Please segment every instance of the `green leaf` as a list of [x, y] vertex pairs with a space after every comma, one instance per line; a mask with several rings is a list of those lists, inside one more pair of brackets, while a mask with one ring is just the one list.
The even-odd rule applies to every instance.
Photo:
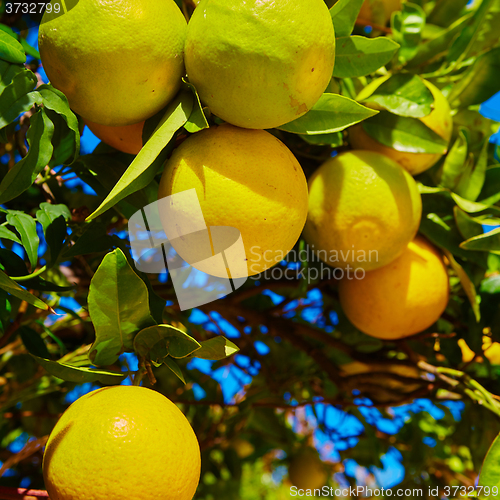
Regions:
[[11, 200], [21, 194], [31, 186], [39, 172], [48, 164], [52, 155], [53, 148], [51, 143], [51, 139], [54, 131], [54, 125], [47, 116], [42, 108], [30, 118], [30, 127], [27, 133], [27, 138], [29, 145], [28, 154], [13, 167], [2, 180], [0, 184], [0, 205]]
[[50, 355], [45, 343], [39, 334], [34, 329], [24, 326], [19, 329], [20, 336], [23, 343], [26, 348], [30, 353], [40, 357], [49, 359]]
[[119, 248], [105, 256], [98, 268], [91, 281], [88, 299], [89, 314], [96, 331], [96, 339], [89, 352], [89, 358], [94, 365], [112, 365], [124, 351], [132, 351], [134, 347], [133, 342], [135, 334], [144, 328], [155, 323], [149, 312], [148, 292], [145, 284], [135, 272]]
[[[482, 465], [478, 483], [479, 486], [487, 486], [491, 488], [495, 486], [500, 487], [500, 469], [498, 465], [500, 462], [500, 434], [494, 440], [488, 452]], [[488, 495], [480, 495], [480, 498], [492, 498]], [[492, 495], [493, 497], [498, 495]]]
[[4, 272], [0, 270], [0, 288], [1, 288], [10, 294], [15, 296], [42, 310], [48, 310], [49, 306], [44, 302], [29, 292], [20, 287], [17, 283], [8, 277]]
[[458, 33], [460, 33], [471, 19], [472, 14], [469, 15], [460, 19], [455, 22], [448, 28], [440, 33], [437, 37], [419, 45], [416, 54], [406, 66], [406, 68], [414, 68], [421, 65], [429, 64], [443, 56], [452, 42], [454, 41]]
[[[105, 198], [118, 182], [127, 170], [128, 165], [114, 155], [94, 153], [82, 156], [71, 166], [75, 173], [92, 187], [96, 191], [98, 195]], [[125, 213], [131, 210], [130, 216], [138, 210], [151, 203], [157, 199], [158, 185], [156, 181], [152, 180], [146, 187], [129, 195], [121, 201], [120, 209]]]
[[188, 356], [200, 348], [200, 343], [183, 331], [170, 325], [156, 325], [141, 330], [136, 336], [133, 343], [135, 352], [142, 357], [150, 356], [152, 360], [158, 363], [165, 357], [169, 355], [175, 358], [183, 358]]
[[0, 226], [0, 238], [6, 239], [15, 242], [19, 244], [21, 244], [21, 242], [17, 236], [10, 230], [4, 226]]
[[21, 44], [14, 38], [1, 29], [0, 32], [0, 58], [12, 63], [17, 64], [24, 64], [26, 60], [26, 55], [24, 50]]
[[482, 55], [467, 69], [451, 90], [448, 99], [452, 107], [460, 107], [465, 108], [477, 104], [481, 104], [500, 91], [500, 80], [498, 77], [500, 70], [500, 47], [497, 47]]
[[163, 359], [163, 363], [181, 380], [185, 385], [187, 383], [186, 382], [182, 373], [182, 372], [176, 362], [170, 357], [167, 357]]
[[113, 245], [113, 241], [112, 237], [108, 235], [106, 226], [102, 221], [98, 220], [91, 223], [86, 224], [82, 234], [76, 241], [74, 245], [63, 251], [62, 258], [66, 260], [81, 255], [85, 255], [93, 253], [98, 253], [109, 250]]
[[483, 234], [482, 224], [478, 222], [457, 206], [454, 206], [454, 215], [456, 224], [459, 231], [463, 238], [467, 239]]
[[12, 122], [21, 114], [29, 110], [35, 103], [39, 104], [42, 100], [37, 92], [30, 92], [36, 87], [37, 79], [33, 72], [26, 69], [23, 71], [17, 72], [10, 83], [4, 89], [0, 95], [0, 129]]
[[497, 0], [483, 0], [472, 18], [472, 22], [468, 24], [465, 28], [461, 30], [459, 36], [454, 41], [447, 55], [447, 60], [456, 66], [466, 59], [470, 50], [473, 46], [481, 31], [481, 27], [491, 7]]
[[34, 218], [29, 215], [19, 211], [10, 210], [7, 215], [7, 222], [14, 227], [20, 235], [22, 244], [28, 256], [28, 258], [33, 269], [35, 268], [38, 260], [38, 253], [39, 239], [36, 228], [36, 222]]
[[301, 135], [302, 139], [309, 144], [314, 145], [326, 145], [333, 148], [342, 146], [344, 142], [343, 136], [341, 132], [337, 132], [329, 134], [307, 135]]
[[27, 94], [23, 94], [15, 101], [8, 101], [6, 100], [1, 104], [6, 106], [5, 111], [0, 116], [0, 128], [4, 127], [11, 123], [20, 115], [31, 109], [34, 104], [40, 104], [42, 100], [39, 93], [34, 91]]
[[428, 17], [427, 20], [429, 24], [447, 27], [463, 14], [463, 10], [470, 0], [438, 0]]
[[60, 91], [51, 86], [45, 84], [37, 88], [37, 91], [42, 97], [43, 106], [55, 112], [62, 118], [71, 134], [75, 146], [72, 161], [73, 161], [78, 157], [80, 148], [80, 134], [78, 120], [76, 116], [70, 108], [66, 96]]
[[451, 196], [457, 205], [463, 210], [468, 213], [476, 213], [490, 208], [489, 206], [481, 203], [472, 201], [466, 200], [455, 193], [451, 193]]
[[50, 257], [47, 261], [47, 267], [50, 268], [55, 264], [63, 248], [67, 233], [67, 228], [64, 216], [61, 215], [52, 222], [45, 231], [45, 237], [50, 253]]
[[184, 126], [185, 130], [190, 133], [195, 133], [209, 127], [209, 125], [205, 115], [203, 109], [199, 96], [194, 86], [190, 83], [184, 78], [183, 79], [184, 84], [193, 92], [194, 102], [193, 109], [190, 115], [188, 120]]
[[474, 157], [471, 158], [471, 161], [466, 162], [465, 168], [455, 189], [456, 193], [467, 200], [474, 201], [477, 199], [481, 191], [485, 181], [488, 156], [488, 148], [489, 142], [486, 138], [484, 141], [476, 162], [474, 162]]
[[481, 318], [480, 309], [479, 298], [476, 291], [475, 287], [470, 278], [464, 269], [457, 261], [453, 256], [448, 250], [444, 249], [443, 251], [449, 261], [451, 266], [458, 276], [463, 289], [470, 303], [474, 313], [477, 322], [479, 322]]
[[500, 275], [495, 275], [497, 276], [491, 276], [483, 280], [481, 283], [480, 291], [481, 293], [494, 294], [500, 293]]
[[191, 355], [193, 357], [210, 360], [220, 360], [230, 356], [238, 352], [239, 348], [233, 343], [221, 335], [208, 340], [201, 342], [201, 347]]
[[412, 59], [417, 54], [423, 29], [425, 25], [426, 19], [424, 10], [418, 5], [414, 3], [404, 2], [401, 11], [394, 14], [391, 21], [394, 40], [402, 46], [398, 53], [398, 58], [403, 64]]
[[488, 205], [492, 205], [500, 201], [500, 166], [494, 166], [487, 169], [485, 175], [485, 181], [481, 192], [478, 197], [481, 204]]
[[104, 384], [117, 384], [125, 378], [126, 374], [107, 370], [97, 369], [81, 366], [75, 366], [62, 362], [54, 361], [31, 354], [33, 357], [47, 372], [56, 377], [69, 382], [78, 383], [101, 382]]
[[297, 134], [313, 135], [339, 132], [351, 126], [377, 114], [377, 111], [365, 107], [355, 101], [343, 96], [324, 93], [311, 110], [301, 117], [277, 128], [285, 131]]
[[416, 153], [441, 154], [446, 153], [448, 144], [446, 140], [433, 131], [417, 118], [398, 116], [386, 111], [381, 111], [378, 115], [367, 120], [362, 123], [364, 130], [372, 137], [382, 144], [398, 151]]
[[344, 37], [349, 36], [352, 32], [357, 18], [364, 0], [339, 0], [331, 7], [330, 12], [334, 26], [336, 37]]
[[422, 218], [419, 230], [425, 236], [433, 243], [442, 249], [446, 249], [456, 256], [467, 261], [474, 262], [483, 268], [486, 264], [485, 256], [479, 253], [470, 252], [460, 247], [463, 238], [454, 224], [448, 224], [436, 214], [428, 214]]
[[457, 185], [465, 167], [468, 157], [468, 132], [466, 128], [461, 127], [458, 136], [446, 157], [442, 166], [438, 174], [439, 184], [450, 190], [454, 190]]
[[500, 227], [484, 234], [470, 238], [460, 244], [460, 247], [467, 250], [483, 251], [488, 252], [500, 252]]
[[128, 195], [137, 191], [148, 185], [154, 177], [156, 173], [156, 169], [150, 168], [163, 149], [173, 137], [177, 130], [181, 128], [187, 121], [193, 108], [193, 96], [191, 92], [185, 91], [170, 104], [165, 114], [156, 131], [144, 146], [110, 193], [97, 209], [86, 220], [92, 220], [113, 206]]
[[69, 209], [66, 205], [62, 204], [52, 204], [45, 202], [42, 203], [40, 203], [40, 207], [38, 211], [37, 209], [36, 216], [37, 220], [42, 226], [45, 233], [48, 227], [48, 226], [58, 218], [62, 216], [66, 220], [71, 220], [71, 213]]
[[431, 113], [434, 100], [433, 95], [423, 82], [419, 76], [410, 74], [398, 73], [383, 82], [369, 96], [363, 91], [359, 94], [357, 99], [369, 103], [374, 103], [388, 111], [397, 115], [418, 118], [426, 116]]
[[368, 75], [389, 63], [399, 47], [399, 45], [387, 37], [369, 38], [361, 36], [348, 36], [336, 39], [336, 58], [333, 76], [341, 78], [345, 78], [360, 77]]

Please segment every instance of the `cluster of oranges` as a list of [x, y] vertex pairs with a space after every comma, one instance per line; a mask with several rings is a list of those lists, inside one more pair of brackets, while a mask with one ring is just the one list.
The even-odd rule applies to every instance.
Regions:
[[[324, 0], [272, 1], [201, 0], [188, 23], [174, 0], [81, 0], [63, 16], [46, 13], [40, 28], [39, 43], [43, 66], [52, 84], [65, 93], [71, 106], [97, 136], [123, 152], [137, 154], [141, 147], [144, 121], [165, 107], [179, 91], [184, 75], [194, 85], [203, 104], [224, 123], [191, 135], [176, 149], [164, 167], [158, 198], [195, 188], [207, 226], [231, 226], [240, 229], [246, 253], [245, 260], [249, 275], [258, 274], [278, 263], [293, 247], [304, 230], [304, 238], [326, 263], [341, 269], [362, 269], [363, 279], [344, 277], [339, 284], [340, 301], [348, 318], [362, 331], [379, 338], [394, 339], [410, 336], [429, 327], [440, 317], [448, 302], [448, 275], [441, 254], [417, 233], [423, 208], [417, 185], [412, 177], [435, 164], [440, 156], [400, 152], [377, 143], [359, 125], [348, 131], [353, 151], [340, 153], [320, 166], [307, 183], [301, 166], [287, 146], [266, 129], [278, 127], [308, 113], [331, 81], [335, 60], [335, 34], [331, 17]], [[86, 496], [85, 481], [67, 473], [91, 429], [94, 415], [107, 406], [101, 400], [112, 395], [112, 390], [82, 399], [79, 408], [90, 408], [85, 426], [73, 409], [49, 440], [44, 468], [48, 488], [53, 499], [70, 500]], [[131, 480], [121, 495], [146, 500], [156, 498], [167, 470], [142, 477], [140, 454], [113, 472], [113, 456], [109, 455], [111, 468], [101, 475], [101, 462], [92, 459], [107, 450], [97, 446], [86, 446], [85, 474], [102, 477], [95, 499], [118, 497], [116, 486], [124, 476]], [[173, 491], [162, 494], [162, 499], [192, 500], [199, 476], [199, 450], [191, 428], [167, 403], [158, 401], [173, 423], [171, 427], [154, 438], [168, 441], [178, 422], [187, 443], [183, 469], [176, 472]], [[421, 121], [447, 140], [451, 139], [452, 123], [448, 102], [437, 88], [425, 82], [434, 97], [434, 110]], [[114, 416], [91, 441], [125, 443], [136, 431], [136, 421]], [[175, 467], [166, 455], [164, 465]]]

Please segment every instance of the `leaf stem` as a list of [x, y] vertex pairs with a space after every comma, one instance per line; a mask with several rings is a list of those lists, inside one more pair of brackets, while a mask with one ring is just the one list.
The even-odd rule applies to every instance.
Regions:
[[30, 279], [34, 278], [46, 271], [47, 267], [45, 264], [44, 266], [39, 269], [28, 275], [17, 277], [10, 277], [12, 280], [17, 281], [26, 281]]

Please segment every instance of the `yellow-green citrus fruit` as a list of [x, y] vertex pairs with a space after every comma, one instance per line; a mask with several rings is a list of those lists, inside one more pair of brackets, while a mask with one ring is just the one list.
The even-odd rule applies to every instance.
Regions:
[[297, 455], [292, 460], [288, 468], [290, 482], [299, 489], [304, 490], [322, 488], [326, 483], [328, 479], [328, 475], [324, 464], [321, 460], [317, 451], [313, 448], [309, 447], [305, 447], [299, 451]]
[[413, 178], [395, 162], [380, 154], [368, 151], [354, 151], [342, 153], [328, 160], [316, 170], [309, 180], [309, 209], [304, 235], [308, 243], [323, 261], [332, 266], [345, 269], [356, 268], [371, 270], [387, 265], [401, 254], [418, 230], [422, 211], [421, 199], [417, 186]]
[[385, 267], [367, 273], [363, 279], [342, 279], [339, 285], [339, 296], [343, 310], [351, 322], [360, 330], [369, 335], [382, 339], [400, 339], [420, 332], [431, 326], [441, 316], [447, 305], [449, 297], [449, 283], [447, 271], [440, 253], [423, 237], [417, 236], [407, 247], [401, 256]]
[[[355, 149], [362, 149], [374, 151], [385, 155], [398, 163], [412, 175], [416, 175], [428, 169], [437, 163], [441, 157], [441, 154], [415, 153], [398, 151], [380, 143], [365, 132], [361, 125], [357, 125], [349, 129], [349, 135], [351, 146]], [[449, 142], [452, 136], [453, 124], [450, 107], [446, 99], [440, 90], [428, 81], [423, 80], [424, 83], [431, 92], [434, 98], [433, 110], [430, 114], [420, 119], [424, 124], [444, 139]], [[390, 77], [383, 77], [368, 85], [357, 98], [361, 100], [366, 96], [368, 97], [372, 92], [376, 88]]]
[[181, 78], [184, 74], [183, 49], [187, 27], [186, 20], [173, 0], [79, 0], [75, 7], [62, 15], [45, 12], [39, 31], [39, 46], [43, 67], [52, 85], [65, 94], [72, 109], [85, 119], [104, 125], [119, 126], [137, 123], [155, 114], [169, 102], [180, 88]]
[[369, 23], [385, 26], [391, 18], [392, 13], [401, 10], [402, 0], [365, 0], [362, 5], [360, 12], [357, 19]]
[[196, 9], [189, 23], [185, 49], [185, 63], [190, 82], [194, 84], [203, 103], [207, 105], [213, 113], [229, 123], [242, 127], [260, 129], [277, 127], [303, 115], [316, 103], [331, 79], [335, 60], [335, 36], [331, 16], [323, 0], [248, 0], [242, 3], [231, 0], [202, 0]]
[[[178, 147], [167, 162], [161, 179], [158, 198], [161, 198], [195, 188], [207, 226], [232, 226], [240, 231], [246, 255], [246, 265], [244, 269], [249, 273], [231, 277], [244, 277], [261, 273], [285, 258], [300, 236], [307, 216], [307, 184], [302, 168], [290, 150], [278, 139], [266, 131], [244, 129], [225, 124], [195, 133]], [[191, 207], [181, 207], [188, 214]], [[191, 264], [198, 261], [184, 258]], [[237, 268], [242, 262], [230, 267]]]
[[43, 459], [43, 473], [46, 487], [52, 500], [107, 500], [111, 499], [172, 500], [192, 500], [198, 484], [200, 475], [200, 449], [196, 436], [187, 419], [175, 404], [156, 391], [136, 386], [114, 386], [97, 390], [85, 395], [72, 404], [64, 413], [49, 436]]
[[134, 124], [116, 127], [97, 124], [87, 120], [85, 120], [85, 124], [93, 133], [98, 138], [105, 143], [120, 151], [131, 154], [137, 155], [143, 146], [142, 135], [144, 125], [144, 121]]

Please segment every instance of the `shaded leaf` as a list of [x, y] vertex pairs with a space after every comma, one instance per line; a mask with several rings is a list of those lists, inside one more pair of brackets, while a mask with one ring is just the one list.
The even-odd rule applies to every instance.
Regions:
[[500, 201], [500, 166], [494, 166], [487, 169], [485, 175], [485, 181], [481, 192], [479, 196], [480, 203], [486, 205], [492, 205]]
[[88, 218], [89, 221], [106, 211], [128, 195], [138, 191], [149, 184], [156, 174], [156, 168], [150, 168], [154, 163], [155, 160], [174, 135], [187, 121], [192, 111], [194, 98], [190, 91], [186, 91], [181, 93], [169, 106], [155, 133], [151, 137], [138, 154], [115, 186], [106, 198], [97, 209]]
[[406, 66], [408, 68], [414, 68], [420, 65], [428, 64], [443, 56], [448, 48], [455, 39], [458, 33], [460, 33], [471, 19], [472, 14], [469, 14], [453, 23], [450, 27], [443, 31], [436, 37], [424, 43], [419, 44], [416, 54]]
[[348, 36], [336, 39], [336, 58], [333, 76], [341, 78], [360, 77], [368, 75], [390, 62], [392, 58], [399, 48], [399, 45], [387, 37], [369, 38], [361, 36]]
[[0, 95], [0, 129], [12, 122], [21, 114], [29, 110], [36, 102], [38, 104], [42, 101], [40, 95], [36, 92], [31, 92], [36, 86], [37, 80], [36, 76], [29, 70], [25, 69], [22, 71], [18, 72], [13, 76], [12, 80], [4, 89]]
[[477, 104], [481, 104], [500, 91], [500, 80], [498, 77], [500, 70], [500, 47], [497, 47], [482, 55], [469, 67], [454, 86], [449, 94], [448, 99], [453, 107], [468, 107]]
[[56, 262], [62, 250], [67, 233], [67, 226], [63, 216], [61, 215], [52, 222], [51, 222], [45, 232], [45, 237], [50, 253], [50, 259], [47, 259], [47, 267], [52, 267]]
[[163, 363], [181, 380], [185, 385], [187, 383], [186, 382], [182, 373], [182, 372], [176, 362], [170, 357], [167, 357], [163, 359]]
[[50, 355], [46, 345], [39, 333], [32, 329], [26, 326], [24, 326], [19, 329], [20, 336], [23, 343], [26, 348], [30, 353], [40, 357], [49, 359]]
[[47, 372], [56, 377], [69, 382], [78, 383], [101, 382], [105, 384], [117, 384], [125, 378], [126, 374], [121, 373], [108, 370], [97, 369], [89, 367], [79, 366], [73, 366], [69, 364], [61, 362], [49, 360], [32, 354], [33, 357]]
[[398, 116], [386, 111], [382, 111], [377, 115], [362, 123], [363, 129], [372, 137], [382, 144], [398, 151], [416, 153], [441, 154], [446, 154], [448, 142], [428, 127], [420, 120], [415, 118]]
[[113, 241], [112, 237], [108, 235], [106, 226], [103, 222], [98, 220], [86, 225], [83, 232], [73, 245], [63, 251], [62, 257], [65, 259], [69, 259], [79, 255], [85, 255], [93, 253], [97, 253], [109, 250], [113, 245]]
[[190, 356], [210, 360], [221, 360], [238, 352], [239, 348], [232, 342], [222, 336], [218, 336], [208, 340], [201, 342], [201, 347]]
[[322, 134], [328, 134], [342, 131], [348, 127], [377, 114], [377, 111], [365, 107], [355, 101], [341, 95], [324, 93], [311, 110], [301, 117], [277, 128], [285, 131], [297, 134], [313, 135]]
[[156, 352], [161, 354], [150, 358], [158, 363], [163, 358], [169, 355], [175, 358], [183, 358], [188, 356], [200, 348], [200, 343], [183, 331], [170, 325], [156, 325], [141, 330], [136, 336], [133, 343], [134, 349], [138, 355], [145, 357], [149, 355], [155, 346]]
[[89, 351], [89, 359], [96, 365], [112, 365], [124, 351], [133, 351], [133, 340], [136, 333], [142, 329], [155, 323], [149, 312], [148, 292], [145, 284], [135, 272], [120, 249], [116, 249], [105, 256], [91, 280], [88, 298], [89, 314], [96, 331], [96, 339]]
[[451, 266], [458, 276], [463, 289], [470, 303], [476, 319], [476, 322], [479, 322], [481, 318], [479, 300], [475, 287], [470, 278], [464, 269], [457, 261], [454, 257], [448, 250], [444, 249], [443, 251], [449, 261]]
[[457, 206], [454, 206], [454, 212], [455, 222], [460, 233], [464, 239], [468, 239], [478, 235], [483, 234], [482, 224], [478, 222]]

